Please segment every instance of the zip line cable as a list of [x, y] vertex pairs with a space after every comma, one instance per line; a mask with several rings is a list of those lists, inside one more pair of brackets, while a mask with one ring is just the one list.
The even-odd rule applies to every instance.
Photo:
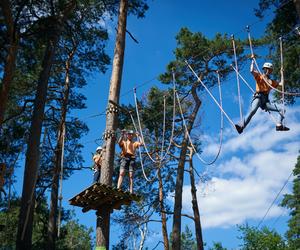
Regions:
[[238, 72], [239, 71], [238, 66], [236, 51], [235, 41], [234, 39], [234, 35], [231, 36], [233, 49], [234, 55], [235, 66], [237, 86], [238, 96], [239, 107], [240, 117], [240, 122], [242, 123], [244, 119], [243, 120], [242, 103], [240, 89], [240, 84]]
[[286, 186], [289, 181], [289, 180], [293, 174], [293, 170], [287, 179], [284, 184], [281, 188], [279, 192], [278, 192], [276, 196], [267, 210], [263, 217], [260, 221], [257, 226], [258, 229], [266, 217], [272, 207], [275, 203], [277, 199], [283, 190], [285, 186]]
[[[189, 141], [194, 152], [201, 162], [206, 165], [211, 165], [216, 162], [220, 154], [222, 145], [223, 135], [223, 113], [221, 110], [221, 120], [220, 133], [219, 146], [218, 151], [216, 155], [212, 161], [208, 162], [202, 158], [198, 152], [197, 152], [196, 148], [193, 143], [192, 139], [189, 132], [187, 128], [186, 122], [183, 114], [182, 107], [180, 101], [179, 95], [176, 92], [176, 96], [180, 112], [180, 114], [182, 118], [184, 127], [188, 136], [189, 140]], [[217, 73], [218, 79], [219, 93], [220, 103], [221, 109], [222, 107], [222, 96], [220, 80], [219, 73]]]

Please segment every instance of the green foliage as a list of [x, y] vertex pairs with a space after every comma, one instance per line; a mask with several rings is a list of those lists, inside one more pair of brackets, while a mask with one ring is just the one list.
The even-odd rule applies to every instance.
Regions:
[[297, 162], [293, 171], [294, 176], [293, 187], [293, 192], [290, 194], [286, 194], [283, 199], [281, 205], [284, 207], [288, 208], [290, 211], [290, 218], [288, 222], [289, 227], [286, 233], [286, 235], [288, 242], [289, 247], [293, 250], [300, 249], [300, 156], [298, 156]]
[[[196, 240], [193, 236], [192, 232], [188, 226], [186, 224], [184, 232], [181, 233], [181, 250], [197, 250], [197, 245]], [[172, 232], [170, 235], [170, 244], [172, 244]]]
[[[274, 17], [271, 22], [267, 25], [265, 41], [265, 45], [270, 49], [269, 57], [274, 63], [274, 72], [278, 79], [280, 76], [280, 49], [278, 39], [282, 36], [283, 42], [283, 50], [285, 87], [288, 92], [299, 92], [300, 84], [300, 64], [299, 60], [300, 54], [300, 44], [299, 35], [294, 28], [299, 24], [300, 20], [296, 10], [294, 1], [278, 0], [260, 0], [258, 9], [255, 10], [255, 13], [258, 17], [263, 18], [266, 11], [274, 10]], [[294, 103], [296, 97], [288, 95], [286, 98], [289, 103]]]
[[[120, 242], [115, 246], [115, 249], [122, 249], [122, 246], [131, 243], [133, 239], [141, 241], [140, 230], [144, 231], [147, 235], [152, 233], [147, 230], [147, 224], [154, 218], [161, 215], [161, 208], [159, 202], [159, 193], [158, 188], [159, 184], [157, 171], [158, 165], [152, 162], [144, 151], [142, 159], [137, 159], [137, 167], [134, 176], [134, 192], [142, 195], [143, 199], [141, 203], [133, 203], [129, 206], [123, 207], [122, 212], [113, 215], [113, 219], [122, 229], [122, 234], [120, 238]], [[148, 149], [153, 158], [160, 157], [163, 134], [163, 106], [164, 95], [166, 98], [166, 125], [164, 150], [163, 155], [164, 155], [168, 146], [169, 146], [171, 133], [173, 113], [173, 90], [160, 90], [154, 87], [147, 94], [143, 99], [138, 101], [140, 113], [140, 118], [142, 125], [144, 137]], [[161, 166], [159, 176], [162, 180], [164, 197], [174, 190], [174, 172], [170, 167], [169, 156], [166, 157]], [[119, 118], [119, 128], [134, 129], [130, 116], [127, 112], [122, 112]], [[142, 160], [147, 178], [153, 179], [152, 183], [145, 180], [139, 160]], [[170, 208], [164, 198], [164, 211], [170, 212]], [[127, 189], [128, 182], [128, 178], [126, 175], [122, 189]], [[134, 114], [134, 107], [130, 106], [121, 106], [126, 110], [133, 111], [132, 114]], [[114, 173], [115, 175], [114, 179], [116, 180], [118, 175], [119, 166], [116, 166]], [[171, 146], [170, 152], [175, 151]], [[134, 116], [135, 121], [137, 121], [136, 117]]]
[[274, 230], [270, 230], [266, 227], [259, 229], [245, 225], [244, 225], [239, 227], [239, 229], [242, 234], [240, 238], [242, 241], [241, 249], [244, 250], [265, 249], [263, 250], [282, 250], [287, 249], [284, 239], [275, 231]]
[[[62, 218], [65, 222], [62, 226], [61, 231], [61, 235], [57, 243], [57, 249], [84, 249], [88, 250], [92, 248], [92, 239], [91, 234], [93, 230], [78, 223], [78, 220], [73, 219], [74, 215], [74, 212], [67, 211], [63, 211]], [[13, 198], [10, 203], [10, 208], [7, 210], [7, 201], [0, 204], [3, 208], [0, 212], [0, 249], [15, 249], [15, 243], [17, 231], [17, 227], [19, 212], [20, 200], [17, 198]], [[48, 215], [49, 213], [45, 199], [41, 199], [36, 207], [34, 216], [33, 241], [32, 249], [45, 249], [47, 238]]]
[[[168, 64], [166, 73], [160, 76], [160, 80], [164, 83], [170, 84], [172, 81], [172, 71], [174, 70], [176, 74], [177, 87], [182, 91], [186, 87], [190, 87], [197, 82], [197, 78], [192, 74], [185, 64], [186, 59], [201, 79], [208, 87], [212, 87], [217, 81], [216, 70], [219, 70], [222, 79], [225, 79], [232, 71], [231, 65], [233, 62], [233, 55], [231, 38], [226, 35], [217, 34], [213, 39], [208, 39], [200, 32], [193, 33], [187, 28], [182, 28], [176, 36], [177, 43], [177, 47], [174, 52], [176, 59]], [[239, 57], [239, 62], [241, 63], [245, 60], [245, 56], [241, 56], [243, 52], [243, 46], [244, 42], [236, 39], [237, 53]], [[203, 90], [200, 84], [198, 84], [198, 90]]]
[[71, 220], [61, 227], [61, 237], [57, 242], [57, 250], [67, 250], [76, 249], [89, 250], [93, 248], [91, 234], [94, 230], [92, 228], [88, 228], [85, 226], [78, 223], [78, 220]]
[[186, 226], [184, 232], [182, 232], [181, 237], [181, 249], [184, 250], [195, 250], [197, 249], [197, 245], [196, 241], [193, 236], [192, 232], [186, 224]]
[[227, 250], [227, 248], [225, 248], [221, 245], [223, 244], [219, 242], [214, 242], [213, 245], [214, 246], [208, 249], [211, 250]]

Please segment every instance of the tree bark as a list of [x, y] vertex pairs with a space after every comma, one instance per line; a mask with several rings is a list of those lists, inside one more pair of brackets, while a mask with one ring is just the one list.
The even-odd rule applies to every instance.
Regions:
[[75, 52], [76, 48], [69, 54], [65, 69], [66, 71], [65, 82], [63, 98], [61, 108], [61, 116], [60, 123], [58, 128], [58, 132], [57, 143], [55, 151], [55, 164], [53, 172], [51, 192], [50, 205], [49, 217], [48, 224], [48, 236], [47, 249], [51, 250], [55, 248], [55, 244], [57, 237], [58, 228], [57, 227], [58, 202], [59, 181], [59, 177], [62, 163], [62, 159], [63, 155], [62, 154], [64, 137], [65, 133], [64, 132], [65, 128], [66, 114], [67, 114], [70, 89], [70, 81], [69, 76], [70, 66], [73, 56]]
[[[120, 2], [117, 33], [116, 39], [114, 55], [112, 71], [109, 94], [109, 100], [113, 101], [114, 103], [119, 104], [120, 91], [121, 85], [125, 49], [126, 27], [127, 20], [128, 0], [121, 0]], [[100, 182], [107, 185], [111, 185], [112, 183], [113, 166], [114, 162], [115, 146], [116, 139], [115, 132], [117, 128], [118, 122], [118, 116], [117, 112], [112, 111], [107, 113], [106, 120], [106, 128], [104, 137], [106, 141], [106, 149], [103, 164], [101, 168], [101, 177]], [[96, 213], [97, 217], [96, 230], [96, 246], [108, 249], [109, 247], [109, 233], [110, 213], [110, 209], [104, 206]]]
[[189, 118], [189, 121], [187, 125], [187, 131], [185, 131], [184, 137], [181, 144], [180, 158], [179, 159], [177, 173], [175, 191], [175, 197], [174, 210], [173, 219], [172, 240], [172, 250], [181, 250], [181, 222], [182, 200], [182, 192], [184, 177], [184, 169], [186, 158], [188, 142], [189, 140], [188, 135], [192, 130], [193, 125], [195, 121], [198, 111], [201, 105], [201, 102], [197, 95], [196, 90], [197, 84], [193, 84], [191, 91], [192, 95], [195, 101], [195, 105], [191, 114]]
[[53, 16], [49, 17], [49, 21], [52, 21], [47, 31], [49, 36], [42, 63], [42, 69], [39, 76], [34, 104], [34, 108], [31, 122], [30, 133], [27, 148], [24, 173], [21, 205], [19, 216], [16, 245], [16, 249], [24, 250], [31, 249], [32, 245], [32, 238], [33, 220], [35, 197], [35, 188], [39, 164], [40, 151], [39, 151], [42, 126], [44, 115], [44, 110], [47, 96], [48, 82], [50, 75], [51, 68], [55, 54], [57, 44], [61, 34], [65, 20], [75, 7], [76, 2], [73, 0], [67, 4], [61, 17], [57, 19]]
[[48, 42], [44, 56], [41, 73], [40, 74], [37, 89], [34, 105], [34, 109], [31, 124], [30, 133], [26, 155], [25, 169], [24, 174], [22, 195], [17, 237], [17, 249], [31, 249], [31, 242], [33, 222], [33, 218], [35, 195], [35, 191], [36, 177], [38, 169], [39, 159], [40, 155], [39, 148], [42, 127], [42, 123], [44, 115], [44, 110], [47, 93], [48, 81], [58, 39], [58, 37], [54, 37], [56, 38]]
[[159, 200], [161, 215], [162, 225], [162, 229], [164, 244], [164, 248], [165, 250], [169, 250], [169, 242], [167, 230], [167, 222], [165, 210], [164, 201], [163, 184], [162, 178], [161, 176], [161, 172], [159, 168], [158, 173], [158, 175], [157, 175], [159, 183]]
[[12, 82], [15, 69], [16, 60], [18, 48], [19, 41], [19, 37], [18, 32], [14, 23], [13, 16], [10, 6], [9, 0], [0, 0], [0, 4], [4, 18], [7, 30], [8, 48], [7, 54], [5, 62], [3, 76], [1, 89], [0, 96], [0, 129], [2, 126], [3, 122], [9, 94], [10, 87]]
[[298, 16], [298, 19], [300, 19], [300, 0], [293, 0]]
[[200, 216], [197, 199], [197, 191], [195, 183], [194, 173], [193, 162], [193, 150], [191, 147], [190, 151], [189, 162], [190, 183], [191, 187], [192, 205], [194, 216], [195, 231], [197, 244], [197, 249], [200, 250], [204, 250], [204, 247], [202, 233], [202, 229], [201, 225]]

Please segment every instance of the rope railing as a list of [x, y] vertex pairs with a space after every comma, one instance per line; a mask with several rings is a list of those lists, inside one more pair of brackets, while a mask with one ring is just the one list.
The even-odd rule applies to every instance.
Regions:
[[220, 105], [218, 102], [207, 87], [195, 72], [191, 66], [186, 59], [185, 62], [190, 70], [195, 76], [204, 88], [208, 93], [213, 100], [219, 108], [221, 111], [225, 116], [233, 127], [235, 130], [235, 124], [232, 120]]
[[237, 56], [236, 52], [236, 48], [235, 44], [234, 35], [231, 35], [233, 49], [234, 55], [235, 66], [236, 76], [237, 87], [238, 95], [239, 108], [240, 116], [240, 122], [243, 122], [244, 119], [243, 118], [242, 103], [240, 89], [240, 83], [239, 78], [240, 80], [238, 73], [239, 69], [238, 68]]

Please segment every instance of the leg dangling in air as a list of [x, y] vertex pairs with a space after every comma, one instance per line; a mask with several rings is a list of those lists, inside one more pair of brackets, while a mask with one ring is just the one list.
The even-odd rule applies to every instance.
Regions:
[[289, 131], [290, 129], [284, 125], [283, 124], [284, 117], [283, 112], [283, 111], [278, 109], [276, 105], [273, 105], [268, 102], [266, 104], [266, 109], [267, 111], [271, 111], [278, 112], [280, 116], [280, 121], [276, 126], [276, 131]]
[[259, 97], [255, 97], [252, 102], [251, 105], [251, 110], [244, 122], [243, 124], [236, 124], [235, 126], [237, 130], [237, 131], [240, 135], [249, 123], [251, 119], [257, 111], [260, 106], [261, 108], [261, 99]]

